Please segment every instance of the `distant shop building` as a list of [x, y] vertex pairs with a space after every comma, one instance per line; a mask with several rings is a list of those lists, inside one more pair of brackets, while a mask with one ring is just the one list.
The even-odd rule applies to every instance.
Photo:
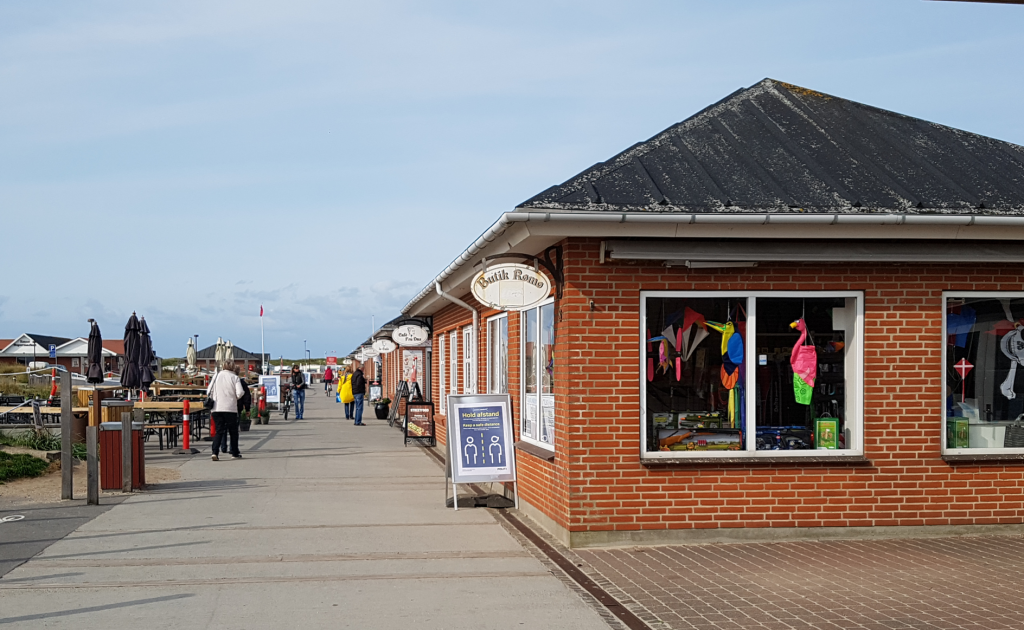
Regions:
[[[446, 396], [466, 392], [509, 392], [514, 405], [521, 497], [525, 510], [559, 539], [571, 546], [862, 534], [1021, 531], [1024, 515], [1024, 333], [1024, 148], [772, 80], [765, 80], [527, 200], [500, 219], [404, 307], [403, 316], [431, 319], [431, 398], [439, 405], [438, 436], [444, 441]], [[523, 286], [502, 288], [502, 309], [482, 304], [470, 292], [473, 279], [510, 262], [536, 269], [549, 281], [544, 299], [522, 310]]]
[[[260, 372], [263, 362], [270, 363], [269, 354], [264, 355], [265, 357], [262, 361], [260, 355], [249, 352], [237, 346], [233, 346], [233, 353], [235, 364], [243, 368], [253, 372]], [[216, 360], [216, 343], [197, 352], [197, 367], [212, 371], [217, 369]]]
[[[84, 374], [88, 372], [88, 339], [83, 337], [75, 338], [68, 338], [30, 333], [25, 333], [14, 339], [0, 340], [0, 364], [28, 366], [32, 362], [62, 365], [71, 373]], [[124, 361], [124, 345], [122, 340], [105, 340], [102, 345], [103, 367], [104, 372], [119, 373]], [[50, 346], [54, 346], [56, 358], [50, 359]]]

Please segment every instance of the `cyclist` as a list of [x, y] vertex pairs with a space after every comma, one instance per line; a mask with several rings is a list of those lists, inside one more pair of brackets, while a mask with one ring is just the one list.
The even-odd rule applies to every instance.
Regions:
[[328, 365], [324, 374], [324, 384], [325, 394], [329, 397], [332, 393], [333, 385], [334, 373], [331, 367]]

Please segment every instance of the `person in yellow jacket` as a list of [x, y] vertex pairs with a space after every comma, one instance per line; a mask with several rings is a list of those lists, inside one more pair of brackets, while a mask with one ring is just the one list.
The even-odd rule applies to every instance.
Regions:
[[346, 419], [353, 419], [354, 413], [354, 403], [355, 399], [352, 390], [352, 373], [350, 365], [339, 378], [338, 389], [340, 399], [344, 406]]

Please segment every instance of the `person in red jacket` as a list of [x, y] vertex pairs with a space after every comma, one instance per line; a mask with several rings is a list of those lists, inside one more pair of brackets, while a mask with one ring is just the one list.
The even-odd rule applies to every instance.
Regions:
[[333, 385], [334, 373], [331, 367], [327, 365], [324, 375], [324, 381], [325, 393], [328, 397], [332, 393]]

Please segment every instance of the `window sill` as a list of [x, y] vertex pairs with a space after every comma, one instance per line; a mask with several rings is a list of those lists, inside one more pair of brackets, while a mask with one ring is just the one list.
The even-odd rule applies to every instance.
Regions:
[[835, 464], [846, 465], [871, 464], [870, 460], [865, 455], [836, 455], [834, 456], [777, 456], [769, 457], [763, 456], [697, 457], [659, 458], [641, 458], [641, 464], [647, 467], [682, 467], [698, 465], [769, 465], [778, 463], [821, 464]]
[[532, 444], [524, 441], [519, 441], [514, 444], [514, 447], [518, 450], [527, 453], [543, 460], [551, 462], [555, 460], [555, 452]]
[[1006, 462], [1011, 462], [1015, 463], [1024, 461], [1024, 453], [981, 453], [977, 454], [947, 454], [942, 456], [942, 460], [951, 464], [964, 463], [968, 464], [989, 462], [993, 463]]

